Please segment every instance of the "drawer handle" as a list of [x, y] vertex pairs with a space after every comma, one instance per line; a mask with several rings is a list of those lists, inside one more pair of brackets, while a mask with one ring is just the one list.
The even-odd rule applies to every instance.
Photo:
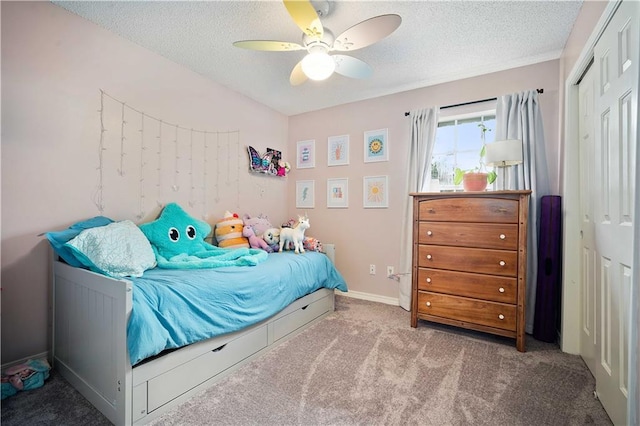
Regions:
[[432, 231], [428, 230], [430, 231], [427, 231], [427, 236], [432, 236]]
[[429, 260], [433, 259], [431, 258], [433, 257], [429, 254], [425, 257]]
[[499, 238], [502, 240], [505, 240], [506, 239], [506, 235], [504, 234], [500, 234]]
[[506, 262], [502, 260], [499, 262], [500, 267], [501, 266], [505, 266], [506, 264]]
[[306, 310], [307, 309], [309, 305], [307, 305], [303, 307], [302, 306], [301, 310]]
[[426, 277], [426, 282], [428, 283], [432, 283], [430, 282], [432, 281], [430, 277], [428, 277], [427, 279]]
[[431, 302], [426, 302], [426, 306], [429, 307], [431, 306]]
[[219, 347], [212, 350], [212, 352], [218, 352], [225, 348], [227, 344], [224, 344]]
[[505, 318], [503, 314], [499, 314], [499, 316], [498, 316], [500, 320], [504, 320], [504, 318]]
[[431, 207], [428, 211], [428, 213], [435, 213], [435, 210], [432, 208]]
[[502, 287], [500, 287], [499, 290], [500, 293], [504, 293], [505, 291], [506, 290]]

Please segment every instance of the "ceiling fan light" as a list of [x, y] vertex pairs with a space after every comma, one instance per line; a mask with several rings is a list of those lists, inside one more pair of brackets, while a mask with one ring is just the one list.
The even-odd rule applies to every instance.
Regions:
[[304, 73], [309, 79], [318, 81], [327, 79], [334, 71], [336, 65], [333, 58], [325, 52], [311, 52], [301, 61], [301, 66]]

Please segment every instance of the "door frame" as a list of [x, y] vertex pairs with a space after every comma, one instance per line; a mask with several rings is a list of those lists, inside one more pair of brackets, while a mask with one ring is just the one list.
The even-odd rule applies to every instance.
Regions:
[[[578, 82], [594, 56], [594, 47], [610, 21], [622, 0], [611, 0], [606, 6], [564, 84], [564, 124], [563, 175], [563, 267], [560, 345], [562, 351], [573, 354], [580, 354], [580, 305], [574, 302], [581, 300], [580, 212], [579, 185], [579, 162], [578, 91]], [[630, 313], [631, 319], [629, 350], [629, 401], [627, 418], [631, 424], [637, 424], [640, 419], [639, 407], [638, 373], [639, 352], [638, 325], [640, 318], [640, 290], [632, 285], [630, 297], [633, 302]], [[636, 283], [640, 270], [640, 189], [636, 186], [634, 214], [635, 225], [633, 269]], [[640, 149], [636, 149], [637, 160], [636, 164], [640, 164]], [[640, 118], [640, 108], [637, 108], [636, 120]]]

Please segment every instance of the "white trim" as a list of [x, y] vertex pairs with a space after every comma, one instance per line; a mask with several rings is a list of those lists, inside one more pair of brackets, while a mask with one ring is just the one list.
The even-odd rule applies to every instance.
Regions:
[[377, 295], [373, 294], [349, 290], [348, 292], [343, 292], [339, 290], [335, 290], [336, 295], [348, 297], [356, 299], [371, 301], [395, 306], [400, 306], [399, 299], [391, 297]]
[[30, 360], [47, 359], [47, 360], [51, 366], [50, 351], [45, 351], [34, 355], [17, 360], [9, 362], [0, 366], [0, 369], [3, 371], [13, 366], [25, 363]]
[[[590, 36], [587, 40], [583, 49], [572, 69], [566, 83], [573, 85], [577, 84], [580, 79], [587, 68], [593, 57], [593, 52], [595, 45], [601, 36], [622, 1], [623, 0], [611, 0], [605, 8], [599, 20], [596, 24]], [[565, 116], [567, 115], [567, 111], [565, 108]]]

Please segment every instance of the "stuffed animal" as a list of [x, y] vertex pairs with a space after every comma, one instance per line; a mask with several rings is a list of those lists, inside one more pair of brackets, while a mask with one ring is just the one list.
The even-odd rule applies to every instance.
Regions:
[[248, 225], [244, 225], [242, 235], [248, 239], [251, 248], [262, 249], [270, 253], [274, 250], [267, 244], [263, 238], [256, 236], [252, 227]]
[[170, 203], [165, 206], [160, 215], [157, 219], [151, 222], [139, 225], [139, 227], [151, 244], [157, 257], [159, 255], [166, 259], [170, 259], [177, 255], [186, 254], [190, 255], [199, 252], [205, 251], [209, 249], [209, 244], [205, 242], [204, 238], [211, 232], [211, 226], [206, 222], [193, 218], [176, 203]]
[[280, 234], [279, 251], [282, 252], [284, 246], [289, 242], [293, 242], [295, 254], [304, 253], [305, 251], [303, 244], [304, 236], [304, 232], [310, 227], [310, 223], [309, 219], [306, 215], [304, 216], [299, 216], [297, 225], [292, 228], [282, 228]]
[[303, 246], [305, 250], [310, 251], [314, 251], [323, 252], [323, 247], [321, 242], [317, 239], [309, 236], [304, 238], [303, 242]]
[[267, 216], [260, 213], [257, 217], [252, 217], [248, 214], [245, 213], [242, 218], [244, 226], [248, 225], [252, 227], [255, 235], [259, 237], [262, 236], [267, 229], [272, 228], [272, 226]]
[[249, 242], [247, 238], [242, 235], [243, 231], [243, 221], [239, 218], [237, 214], [226, 211], [223, 219], [218, 221], [215, 226], [215, 237], [219, 247], [224, 248], [249, 248]]
[[262, 239], [275, 251], [277, 251], [279, 247], [280, 235], [280, 229], [276, 228], [270, 228], [266, 230], [262, 235]]

